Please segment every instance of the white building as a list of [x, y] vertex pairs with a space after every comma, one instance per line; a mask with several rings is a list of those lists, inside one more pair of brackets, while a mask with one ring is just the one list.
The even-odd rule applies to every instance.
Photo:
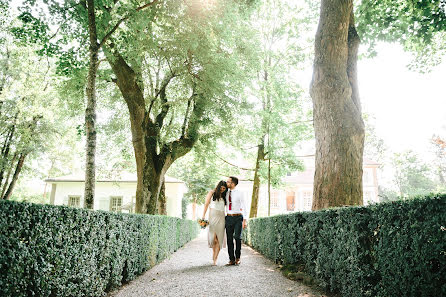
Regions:
[[[134, 213], [137, 180], [136, 174], [123, 173], [120, 178], [114, 179], [101, 179], [96, 181], [95, 190], [94, 210], [101, 210], [121, 212]], [[74, 207], [84, 207], [84, 173], [76, 174], [53, 178], [46, 179], [45, 182], [51, 184], [51, 188], [50, 203], [54, 205], [66, 205]], [[167, 216], [181, 217], [181, 201], [186, 189], [184, 182], [165, 175], [166, 204]]]

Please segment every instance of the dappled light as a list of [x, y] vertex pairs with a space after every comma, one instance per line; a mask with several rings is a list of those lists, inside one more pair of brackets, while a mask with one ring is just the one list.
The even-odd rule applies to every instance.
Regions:
[[0, 256], [0, 296], [287, 296], [332, 297], [395, 296], [420, 297], [443, 296], [445, 291], [446, 115], [443, 80], [446, 75], [446, 6], [443, 0], [419, 1], [331, 0], [309, 1], [283, 0], [43, 0], [0, 0]]

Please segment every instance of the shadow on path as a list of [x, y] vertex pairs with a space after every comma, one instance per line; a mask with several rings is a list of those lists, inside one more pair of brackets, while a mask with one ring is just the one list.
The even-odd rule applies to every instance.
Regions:
[[241, 265], [237, 266], [224, 266], [228, 261], [227, 249], [222, 249], [216, 266], [212, 266], [212, 249], [208, 248], [207, 243], [206, 230], [202, 230], [200, 236], [187, 244], [161, 263], [146, 272], [139, 277], [115, 291], [109, 293], [107, 297], [170, 296], [285, 296], [310, 297], [323, 297], [323, 293], [319, 292], [300, 283], [285, 278], [274, 263], [244, 244], [242, 248]]

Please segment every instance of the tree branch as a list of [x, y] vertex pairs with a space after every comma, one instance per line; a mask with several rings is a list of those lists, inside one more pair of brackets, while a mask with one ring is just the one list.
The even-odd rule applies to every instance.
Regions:
[[114, 46], [111, 44], [112, 53], [115, 59], [106, 57], [110, 64], [116, 77], [116, 82], [127, 104], [130, 103], [140, 107], [144, 107], [145, 103], [144, 99], [143, 92], [138, 84], [135, 72], [127, 63], [124, 59], [117, 51], [113, 50]]
[[168, 112], [170, 107], [167, 100], [166, 95], [166, 89], [171, 80], [171, 79], [175, 77], [174, 73], [170, 72], [164, 79], [162, 83], [161, 88], [159, 92], [161, 103], [161, 112], [157, 115], [156, 120], [157, 126], [158, 124], [158, 129], [161, 129], [164, 119], [166, 116]]
[[187, 108], [186, 111], [182, 127], [181, 137], [185, 137], [186, 135], [186, 128], [188, 120], [188, 117], [190, 110], [191, 105], [194, 95], [195, 94], [191, 95], [189, 99], [188, 100]]
[[300, 124], [309, 122], [313, 122], [314, 121], [312, 118], [311, 120], [307, 120], [301, 121], [290, 122], [289, 124]]
[[231, 163], [227, 161], [226, 160], [219, 156], [215, 153], [213, 153], [214, 155], [224, 162], [234, 167], [238, 168], [242, 170], [249, 171], [255, 171], [255, 169], [249, 168], [244, 168]]
[[[114, 32], [118, 29], [122, 22], [123, 22], [129, 18], [133, 13], [129, 13], [129, 14], [120, 19], [115, 25], [104, 37], [99, 44], [98, 48], [101, 48], [108, 40]], [[160, 0], [153, 0], [153, 1], [146, 4], [137, 8], [136, 8], [134, 12], [138, 12], [157, 3]]]

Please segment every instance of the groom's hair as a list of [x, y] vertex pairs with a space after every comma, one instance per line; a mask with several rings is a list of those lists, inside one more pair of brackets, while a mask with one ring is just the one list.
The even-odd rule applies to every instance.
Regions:
[[236, 185], [238, 185], [238, 178], [233, 176], [228, 177], [231, 178], [232, 182]]

